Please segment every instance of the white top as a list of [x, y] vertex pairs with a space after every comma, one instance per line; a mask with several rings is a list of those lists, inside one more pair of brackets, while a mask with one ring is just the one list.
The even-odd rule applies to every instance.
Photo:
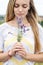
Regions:
[[[0, 52], [1, 50], [5, 52], [6, 52], [12, 48], [13, 46], [17, 41], [18, 28], [16, 27], [14, 27], [6, 23], [2, 23], [4, 24], [0, 25]], [[21, 41], [21, 43], [24, 47], [26, 49], [26, 53], [27, 52], [34, 54], [34, 45], [35, 43], [34, 36], [31, 26], [25, 28], [30, 29], [24, 33], [23, 31], [23, 33]], [[9, 60], [2, 64], [5, 65], [34, 65], [34, 62], [28, 61], [22, 58], [18, 55], [13, 56], [10, 60]], [[41, 24], [38, 24], [39, 32], [39, 36], [41, 44], [41, 50], [39, 51], [43, 52], [43, 30], [41, 26], [39, 25]]]

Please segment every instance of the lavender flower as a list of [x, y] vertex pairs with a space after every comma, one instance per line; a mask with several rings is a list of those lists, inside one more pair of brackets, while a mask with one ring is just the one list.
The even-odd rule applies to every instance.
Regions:
[[17, 41], [20, 42], [22, 38], [23, 32], [25, 33], [25, 32], [29, 30], [30, 29], [26, 29], [26, 25], [25, 27], [23, 23], [22, 25], [22, 19], [21, 18], [17, 18], [18, 28], [18, 32]]

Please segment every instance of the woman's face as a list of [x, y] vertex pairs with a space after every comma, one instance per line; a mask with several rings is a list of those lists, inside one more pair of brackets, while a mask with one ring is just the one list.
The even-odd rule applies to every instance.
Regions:
[[15, 16], [21, 18], [22, 17], [23, 18], [27, 15], [28, 11], [30, 8], [30, 0], [16, 0], [15, 4], [14, 5], [14, 12]]

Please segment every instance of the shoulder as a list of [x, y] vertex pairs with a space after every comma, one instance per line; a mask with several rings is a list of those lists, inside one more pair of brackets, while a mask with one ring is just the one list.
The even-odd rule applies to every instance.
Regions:
[[43, 27], [38, 23], [39, 35], [39, 39], [41, 47], [41, 50], [39, 51], [43, 52]]
[[43, 28], [38, 22], [37, 24], [39, 29], [43, 29]]
[[42, 35], [43, 31], [43, 27], [38, 23], [37, 22], [39, 33], [41, 33]]
[[0, 25], [0, 32], [4, 30], [6, 27], [6, 23], [4, 23]]
[[2, 23], [0, 26], [1, 28], [5, 26], [6, 23]]
[[43, 38], [43, 27], [38, 23], [37, 22], [39, 33], [39, 37], [42, 38]]

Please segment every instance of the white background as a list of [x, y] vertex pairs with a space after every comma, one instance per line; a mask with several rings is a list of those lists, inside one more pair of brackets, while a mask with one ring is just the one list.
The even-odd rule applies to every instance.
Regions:
[[[43, 16], [43, 0], [34, 0], [34, 3], [37, 11], [39, 15]], [[5, 15], [7, 6], [9, 0], [0, 0], [0, 15]]]

